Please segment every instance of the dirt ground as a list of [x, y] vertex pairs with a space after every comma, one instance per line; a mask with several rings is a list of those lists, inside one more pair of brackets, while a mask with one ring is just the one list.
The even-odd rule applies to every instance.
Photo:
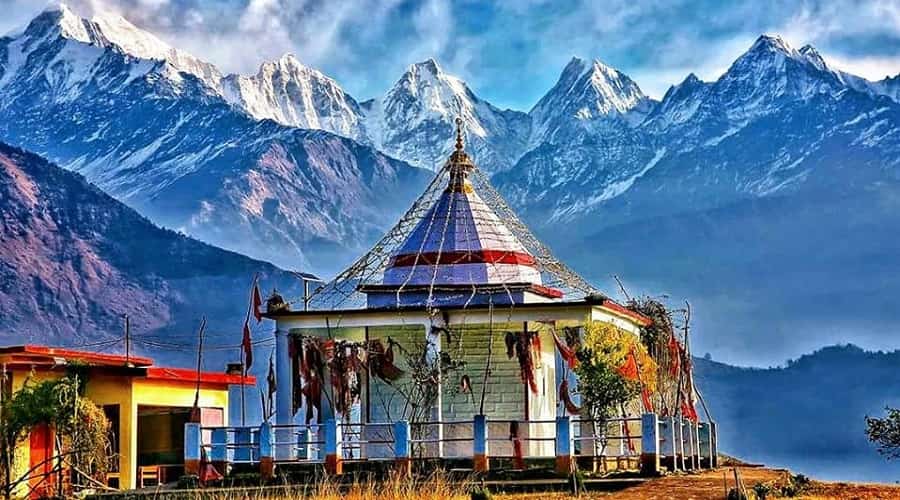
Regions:
[[[656, 479], [615, 493], [590, 493], [579, 498], [597, 498], [621, 500], [666, 499], [721, 500], [725, 498], [726, 490], [734, 487], [735, 483], [732, 469], [722, 468], [716, 471], [709, 471], [698, 474], [672, 475]], [[811, 481], [805, 489], [794, 498], [814, 500], [849, 499], [865, 500], [884, 499], [900, 499], [900, 486], [874, 484], [846, 483], [835, 483]], [[778, 488], [790, 483], [790, 474], [785, 470], [750, 467], [738, 467], [745, 488], [750, 490], [755, 483], [769, 483]], [[541, 494], [497, 496], [495, 498], [505, 500], [542, 500], [547, 499], [560, 500], [573, 497], [565, 494]], [[779, 498], [782, 496], [773, 492], [766, 498]], [[755, 498], [751, 490], [749, 498]]]

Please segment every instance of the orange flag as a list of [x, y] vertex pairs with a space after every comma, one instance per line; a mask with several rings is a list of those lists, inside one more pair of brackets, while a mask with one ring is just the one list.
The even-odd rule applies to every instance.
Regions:
[[623, 365], [618, 368], [618, 373], [626, 379], [631, 380], [639, 380], [638, 366], [633, 352], [629, 352]]

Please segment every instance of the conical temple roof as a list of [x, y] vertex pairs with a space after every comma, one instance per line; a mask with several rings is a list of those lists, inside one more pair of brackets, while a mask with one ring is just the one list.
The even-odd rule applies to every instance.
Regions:
[[439, 307], [492, 303], [497, 305], [582, 298], [595, 290], [581, 278], [554, 258], [520, 221], [475, 165], [463, 148], [462, 134], [458, 122], [456, 148], [425, 191], [398, 223], [373, 249], [313, 296], [311, 306], [318, 309], [383, 308], [420, 306]]

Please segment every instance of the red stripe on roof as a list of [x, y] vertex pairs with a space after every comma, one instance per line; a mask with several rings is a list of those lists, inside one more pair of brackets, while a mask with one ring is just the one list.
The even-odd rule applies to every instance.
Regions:
[[549, 287], [542, 285], [533, 284], [529, 287], [533, 292], [546, 297], [551, 298], [562, 298], [564, 294], [561, 290]]
[[[158, 367], [148, 367], [146, 378], [152, 380], [176, 381], [196, 384], [198, 379], [196, 370], [189, 369]], [[256, 378], [250, 375], [243, 377], [236, 375], [214, 372], [200, 372], [200, 384], [235, 385], [254, 385], [256, 382]]]
[[630, 318], [640, 325], [645, 327], [652, 325], [652, 320], [648, 317], [627, 308], [609, 299], [608, 299], [603, 302], [601, 306], [609, 310]]
[[512, 264], [532, 267], [536, 267], [536, 262], [533, 256], [527, 253], [501, 250], [491, 250], [428, 252], [398, 255], [392, 258], [389, 267], [407, 267], [419, 265], [443, 265], [466, 264]]
[[46, 346], [34, 345], [23, 345], [17, 346], [0, 347], [0, 354], [21, 354], [81, 361], [96, 365], [124, 366], [127, 362], [135, 366], [148, 366], [153, 364], [153, 360], [147, 357], [133, 356], [127, 357], [123, 355], [113, 354], [108, 354], [64, 348], [54, 348]]

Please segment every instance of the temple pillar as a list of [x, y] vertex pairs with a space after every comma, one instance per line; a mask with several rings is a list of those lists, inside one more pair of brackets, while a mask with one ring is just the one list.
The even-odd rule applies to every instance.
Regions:
[[[292, 361], [290, 355], [288, 330], [282, 329], [276, 329], [275, 333], [276, 345], [275, 365], [276, 379], [275, 422], [279, 425], [288, 425], [293, 423], [293, 392]], [[294, 443], [293, 430], [289, 428], [278, 428], [275, 433], [275, 458], [279, 460], [294, 459]]]
[[[441, 343], [441, 329], [435, 328], [430, 323], [425, 325], [426, 347], [426, 358], [429, 364], [436, 363], [440, 363]], [[432, 408], [430, 421], [434, 422], [442, 422], [443, 411], [442, 388], [443, 381], [441, 378], [440, 369], [438, 369], [437, 392], [434, 407]], [[428, 427], [426, 431], [429, 436], [433, 433], [437, 440], [436, 453], [438, 458], [443, 458], [444, 454], [444, 445], [443, 440], [444, 432], [444, 425], [440, 423], [435, 426]], [[441, 322], [442, 329], [449, 327]]]

